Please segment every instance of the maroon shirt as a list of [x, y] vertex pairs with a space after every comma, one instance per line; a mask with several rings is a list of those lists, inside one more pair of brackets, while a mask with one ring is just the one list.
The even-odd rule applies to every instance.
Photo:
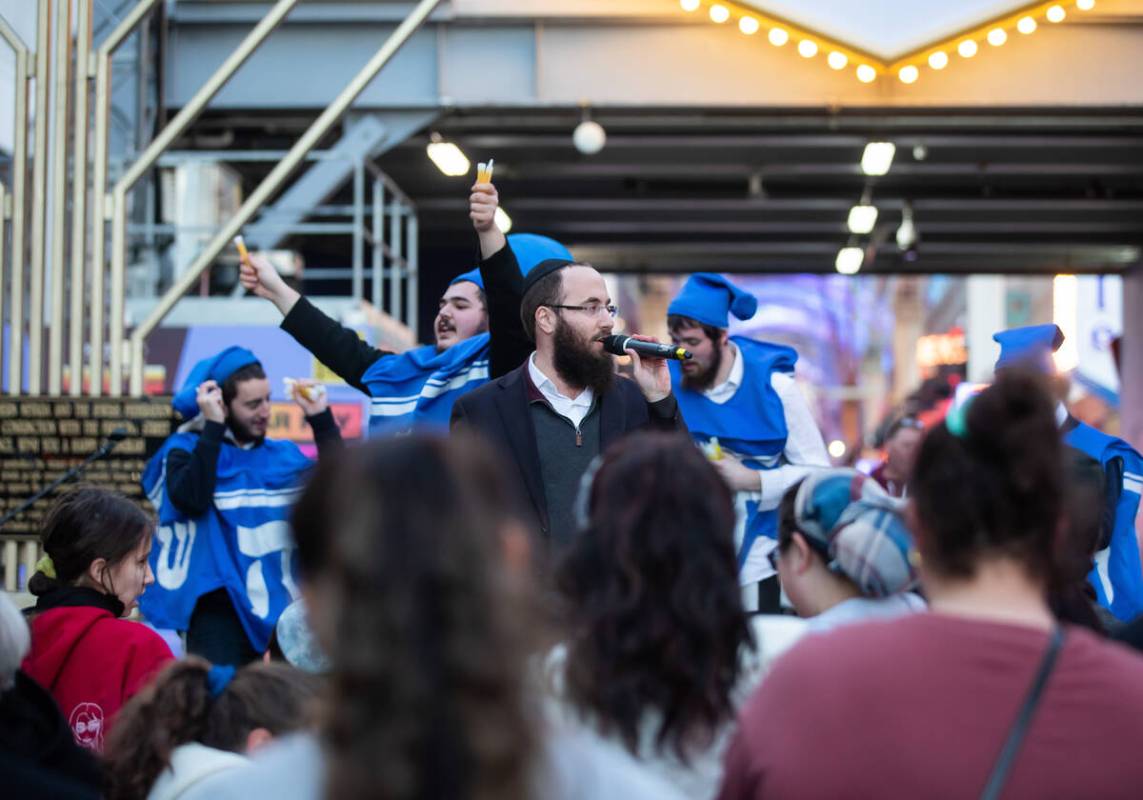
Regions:
[[[728, 751], [721, 800], [744, 798], [976, 798], [983, 788], [1046, 650], [1048, 633], [1025, 627], [929, 613], [854, 626], [807, 638], [779, 661], [744, 709], [739, 729]], [[1076, 627], [1071, 628], [1003, 792], [1003, 798], [1137, 798], [1143, 796], [1143, 658]]]

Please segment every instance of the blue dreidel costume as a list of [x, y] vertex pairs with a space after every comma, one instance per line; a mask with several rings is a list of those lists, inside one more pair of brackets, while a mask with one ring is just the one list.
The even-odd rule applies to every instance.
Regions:
[[[225, 588], [254, 649], [264, 651], [278, 616], [298, 595], [293, 543], [287, 518], [312, 462], [293, 442], [267, 439], [254, 448], [223, 446], [219, 454], [213, 501], [205, 514], [190, 518], [177, 509], [167, 494], [166, 467], [168, 453], [175, 448], [193, 451], [200, 435], [188, 425], [170, 437], [145, 467], [141, 484], [158, 513], [158, 524], [150, 559], [156, 582], [140, 597], [140, 610], [154, 626], [186, 631], [198, 598], [219, 588]], [[199, 415], [195, 388], [204, 381], [213, 380], [221, 384], [237, 370], [259, 361], [250, 350], [233, 346], [197, 364], [172, 402], [176, 410], [188, 421]]]
[[[722, 450], [738, 458], [749, 468], [764, 471], [776, 469], [781, 465], [788, 434], [783, 405], [771, 382], [774, 371], [793, 374], [798, 354], [791, 348], [738, 336], [731, 336], [744, 362], [743, 383], [728, 402], [720, 404], [683, 385], [683, 375], [679, 362], [670, 362], [673, 391], [688, 429], [698, 444], [705, 445], [716, 438]], [[667, 314], [682, 316], [719, 329], [728, 329], [730, 313], [742, 321], [753, 317], [757, 309], [757, 299], [718, 274], [696, 273], [689, 278], [680, 293], [669, 306]], [[739, 492], [739, 525], [736, 533], [739, 569], [743, 567], [754, 543], [763, 536], [777, 539], [777, 511], [759, 509], [760, 492]]]

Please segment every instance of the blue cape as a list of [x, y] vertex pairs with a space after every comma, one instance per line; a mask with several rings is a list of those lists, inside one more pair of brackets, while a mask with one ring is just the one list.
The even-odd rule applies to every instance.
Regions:
[[155, 581], [140, 598], [140, 610], [153, 625], [186, 631], [198, 597], [221, 587], [226, 589], [254, 649], [264, 651], [279, 614], [298, 594], [293, 540], [288, 525], [289, 512], [312, 462], [292, 442], [267, 439], [260, 445], [247, 450], [224, 443], [220, 450], [214, 496], [210, 510], [193, 519], [180, 512], [169, 499], [166, 483], [166, 458], [171, 449], [193, 450], [198, 440], [198, 433], [174, 433], [146, 466], [140, 483], [158, 512], [158, 525], [150, 558]]
[[369, 437], [408, 433], [414, 429], [447, 430], [454, 401], [460, 395], [486, 383], [489, 378], [489, 333], [482, 333], [460, 342], [439, 353], [434, 346], [427, 345], [402, 353], [379, 358], [363, 373], [362, 380], [372, 398], [369, 423]]

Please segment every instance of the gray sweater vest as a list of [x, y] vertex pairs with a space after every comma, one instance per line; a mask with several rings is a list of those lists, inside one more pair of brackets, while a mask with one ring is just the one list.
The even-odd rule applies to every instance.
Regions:
[[597, 400], [577, 430], [568, 419], [558, 414], [546, 402], [532, 402], [530, 408], [536, 438], [548, 516], [548, 528], [546, 533], [554, 551], [562, 550], [569, 543], [576, 532], [574, 505], [579, 489], [581, 479], [591, 462], [600, 453], [600, 439], [599, 404]]

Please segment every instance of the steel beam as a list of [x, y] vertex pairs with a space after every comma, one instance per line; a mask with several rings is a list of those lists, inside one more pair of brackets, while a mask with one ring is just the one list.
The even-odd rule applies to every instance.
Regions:
[[37, 44], [35, 74], [36, 84], [31, 237], [31, 257], [29, 279], [29, 369], [28, 392], [33, 395], [41, 394], [43, 372], [42, 342], [44, 322], [44, 297], [45, 239], [47, 207], [48, 127], [48, 101], [49, 95], [52, 5], [53, 0], [39, 0], [37, 23]]
[[53, 112], [55, 126], [52, 151], [52, 186], [51, 197], [50, 258], [46, 263], [45, 277], [51, 274], [51, 317], [48, 329], [48, 393], [56, 397], [62, 392], [63, 333], [65, 328], [64, 304], [67, 279], [67, 224], [68, 182], [67, 167], [69, 144], [68, 115], [71, 91], [71, 77], [70, 70], [72, 51], [71, 27], [72, 23], [71, 0], [56, 0], [55, 25], [55, 46], [53, 55], [55, 83]]

